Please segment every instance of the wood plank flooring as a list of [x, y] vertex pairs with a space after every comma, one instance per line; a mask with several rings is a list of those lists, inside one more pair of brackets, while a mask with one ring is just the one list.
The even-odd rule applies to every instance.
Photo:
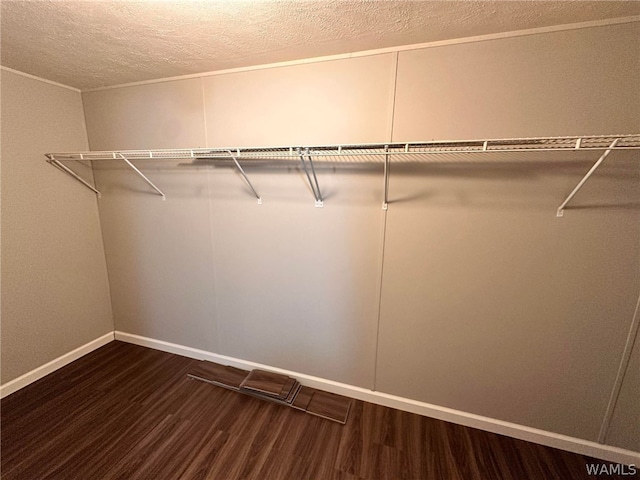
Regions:
[[230, 389], [239, 390], [242, 383], [246, 378], [249, 372], [244, 370], [229, 366], [224, 366], [216, 363], [204, 361], [200, 361], [195, 364], [188, 374], [211, 382]]
[[1, 401], [1, 471], [3, 480], [78, 479], [147, 479], [151, 480], [196, 479], [230, 480], [235, 479], [336, 479], [347, 480], [370, 479], [450, 479], [533, 480], [591, 478], [586, 471], [586, 463], [607, 463], [586, 457], [359, 401], [354, 402], [345, 426], [289, 408], [263, 401], [187, 377], [198, 361], [121, 342], [112, 342]]
[[[283, 375], [272, 372], [256, 369], [247, 373], [247, 376], [240, 387], [273, 396], [281, 399], [287, 396], [295, 380]], [[288, 384], [290, 380], [292, 384]], [[287, 384], [289, 389], [287, 390]]]
[[[239, 369], [203, 360], [196, 365], [194, 369], [189, 371], [188, 376], [194, 379], [206, 382], [265, 400], [292, 407], [342, 424], [346, 423], [353, 399], [343, 396], [307, 387], [302, 388], [301, 384], [294, 378], [278, 373], [256, 369], [249, 371]], [[301, 391], [301, 397], [298, 402], [297, 397]]]

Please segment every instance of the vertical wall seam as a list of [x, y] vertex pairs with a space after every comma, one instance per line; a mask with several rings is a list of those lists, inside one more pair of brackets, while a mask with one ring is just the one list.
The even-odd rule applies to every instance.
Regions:
[[[78, 92], [80, 96], [80, 103], [82, 114], [82, 124], [85, 136], [86, 142], [86, 149], [90, 151], [91, 149], [89, 140], [87, 124], [86, 119], [86, 112], [84, 106], [84, 95], [82, 92]], [[94, 170], [94, 166], [93, 161], [89, 160], [89, 163], [91, 167], [91, 171], [94, 188], [98, 189]], [[99, 196], [95, 195], [96, 203], [96, 207], [98, 210], [98, 216], [99, 214], [99, 204], [98, 197]]]
[[[111, 291], [111, 277], [107, 260], [105, 238], [102, 217], [100, 207], [100, 200], [97, 195], [94, 195], [96, 208], [98, 219], [98, 224], [100, 235], [103, 258], [105, 268], [107, 285], [107, 294], [111, 311], [111, 317], [112, 331], [116, 331], [116, 319], [113, 298]], [[84, 101], [85, 93], [79, 92], [81, 102], [82, 118], [82, 122], [86, 139], [86, 146], [88, 150], [91, 150], [91, 144], [89, 138], [86, 117], [86, 111]], [[98, 190], [93, 161], [89, 161], [91, 166], [91, 171], [94, 187]]]
[[205, 143], [205, 147], [209, 147], [208, 136], [207, 122], [206, 113], [206, 98], [204, 84], [204, 78], [200, 77], [201, 88], [202, 98], [203, 120], [204, 132]]
[[215, 246], [213, 220], [212, 190], [211, 185], [211, 173], [210, 169], [207, 169], [207, 188], [208, 210], [210, 237], [211, 267], [213, 286], [213, 290], [214, 310], [215, 320], [213, 323], [214, 335], [215, 353], [222, 354], [220, 347], [219, 329], [218, 326], [220, 319], [218, 304], [218, 293], [217, 289], [218, 281], [215, 263]]
[[639, 296], [630, 327], [614, 384], [598, 437], [598, 443], [605, 443], [609, 428], [624, 379], [628, 369], [628, 366], [640, 323], [640, 294]]
[[[207, 190], [208, 212], [210, 240], [211, 264], [211, 268], [213, 287], [214, 314], [215, 318], [213, 323], [214, 337], [214, 347], [216, 353], [221, 353], [220, 348], [220, 344], [218, 323], [220, 319], [218, 304], [217, 286], [218, 284], [215, 265], [215, 247], [213, 221], [212, 191], [211, 186], [211, 171], [207, 168], [206, 180], [207, 178]], [[204, 78], [200, 78], [202, 98], [203, 119], [205, 147], [209, 147], [206, 113], [206, 99], [204, 83]]]
[[[384, 261], [385, 254], [386, 240], [387, 218], [388, 210], [382, 210], [382, 220], [380, 240], [379, 268], [378, 275], [377, 308], [377, 319], [374, 349], [373, 376], [373, 391], [377, 391], [377, 374], [381, 313], [383, 285]], [[397, 86], [398, 62], [399, 53], [395, 51], [393, 59], [392, 91], [390, 102], [390, 116], [388, 126], [388, 141], [393, 142], [393, 131], [395, 115], [395, 109]], [[390, 164], [389, 162], [389, 176], [390, 174]], [[382, 188], [386, 188], [385, 184]]]
[[399, 52], [394, 52], [394, 58], [392, 82], [392, 95], [391, 102], [390, 117], [388, 137], [388, 142], [393, 142], [393, 137], [395, 116], [395, 112], [397, 92], [397, 82], [398, 72], [399, 56]]
[[373, 377], [373, 391], [377, 391], [377, 373], [379, 344], [382, 302], [383, 280], [384, 260], [386, 237], [387, 211], [382, 210], [381, 240], [379, 266], [377, 309], [377, 319], [374, 354]]

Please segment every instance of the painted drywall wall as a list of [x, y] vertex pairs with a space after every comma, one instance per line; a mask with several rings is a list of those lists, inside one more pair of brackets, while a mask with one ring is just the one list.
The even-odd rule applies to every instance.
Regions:
[[246, 171], [265, 200], [259, 207], [234, 171], [212, 174], [212, 229], [214, 233], [219, 322], [220, 353], [289, 369], [296, 368], [310, 374], [372, 389], [377, 310], [378, 274], [381, 243], [380, 172], [355, 173], [346, 169], [331, 170], [318, 169], [318, 179], [325, 196], [325, 207], [315, 209], [313, 196], [306, 186], [305, 179], [296, 168], [288, 172], [251, 169]]
[[[301, 369], [314, 375], [372, 388], [378, 301], [382, 214], [380, 206], [382, 194], [381, 165], [366, 169], [319, 166], [318, 175], [327, 203], [318, 209], [299, 164], [283, 168], [244, 167], [264, 201], [260, 206], [234, 168], [191, 167], [184, 165], [141, 165], [157, 185], [167, 189], [167, 202], [160, 201], [140, 178], [108, 161], [96, 168], [96, 181], [102, 192], [100, 207], [117, 329], [289, 369]], [[164, 148], [175, 146], [286, 144], [297, 138], [316, 144], [338, 136], [341, 140], [384, 141], [389, 138], [395, 65], [393, 54], [331, 62], [152, 85], [83, 94], [91, 149], [134, 148]], [[207, 142], [201, 135], [206, 114]], [[195, 113], [196, 98], [201, 100], [199, 115]], [[169, 121], [178, 123], [174, 129], [166, 128]]]
[[[314, 199], [299, 165], [289, 169], [248, 167], [247, 172], [264, 201], [259, 207], [234, 170], [211, 175], [212, 216], [219, 315], [220, 353], [289, 369], [297, 368], [314, 375], [372, 389], [381, 251], [382, 199], [381, 165], [360, 169], [345, 165], [317, 165], [319, 184], [326, 200], [323, 208], [314, 208]], [[383, 142], [389, 139], [395, 67], [393, 54], [217, 76], [204, 79], [208, 146], [314, 144], [337, 142]]]
[[627, 449], [633, 451], [640, 452], [640, 402], [637, 400], [640, 396], [640, 341], [636, 332], [636, 336], [630, 359], [627, 368], [606, 437], [607, 444]]
[[639, 24], [635, 23], [581, 29], [401, 52], [399, 58], [397, 91], [393, 141], [400, 141], [551, 136], [592, 135], [638, 131], [640, 104], [637, 77], [638, 72]]
[[[111, 283], [111, 294], [116, 329], [217, 352], [216, 295], [213, 269], [209, 190], [206, 171], [184, 168], [175, 163], [145, 164], [142, 169], [167, 194], [164, 202], [145, 181], [121, 162], [101, 162], [95, 166], [96, 184], [101, 191], [100, 216]], [[201, 79], [195, 79], [140, 87], [133, 87], [83, 95], [91, 150], [119, 148], [157, 148], [205, 146]]]
[[[323, 209], [314, 208], [312, 195], [299, 168], [245, 167], [264, 203], [259, 205], [233, 168], [144, 165], [153, 181], [174, 191], [164, 203], [138, 178], [113, 166], [95, 172], [104, 194], [100, 207], [118, 329], [306, 373], [565, 434], [594, 440], [602, 422], [640, 287], [640, 225], [637, 156], [616, 154], [587, 186], [563, 220], [554, 211], [595, 159], [535, 156], [523, 165], [501, 156], [481, 165], [463, 163], [391, 166], [391, 202], [387, 216], [379, 335], [376, 339], [383, 224], [381, 168], [322, 168], [318, 176], [327, 198]], [[638, 131], [638, 24], [601, 27], [399, 53], [397, 87], [393, 89], [394, 55], [381, 55], [82, 94], [92, 149], [333, 143], [631, 132]], [[170, 116], [181, 120], [180, 132], [205, 132], [205, 138], [165, 132], [162, 125]], [[202, 120], [193, 110], [198, 93], [202, 96]], [[598, 66], [608, 55], [615, 59], [604, 74]], [[194, 302], [201, 306], [194, 318], [183, 305]], [[102, 128], [107, 110], [117, 131]], [[176, 106], [171, 112], [157, 107], [157, 98]], [[132, 283], [135, 288], [113, 288], [117, 282]], [[190, 203], [168, 209], [189, 195]], [[149, 115], [136, 116], [141, 107]]]
[[372, 143], [389, 141], [394, 88], [395, 62], [394, 53], [374, 56], [308, 64], [208, 77], [204, 79], [208, 147], [253, 145], [257, 146], [310, 145], [344, 143]]
[[583, 438], [596, 440], [622, 354], [638, 288], [638, 246], [640, 242], [640, 219], [635, 205], [640, 204], [637, 187], [640, 177], [636, 162], [617, 159], [615, 168], [602, 170], [602, 177], [589, 184], [575, 210], [568, 210], [562, 220], [554, 217], [558, 203], [589, 167], [583, 163], [569, 166], [543, 162], [527, 165], [428, 166], [396, 171], [391, 180], [391, 202], [388, 217], [376, 387], [382, 391]]
[[91, 150], [110, 149], [181, 148], [205, 146], [204, 124], [203, 119], [201, 79], [193, 79], [173, 82], [87, 93], [83, 94], [83, 101]]
[[[528, 163], [512, 164], [508, 155], [497, 156], [482, 164], [458, 163], [392, 167], [386, 242], [376, 385], [378, 390], [586, 439], [596, 440], [613, 386], [640, 287], [640, 167], [636, 153], [612, 155], [576, 198], [562, 220], [555, 217], [555, 210], [600, 154], [589, 155], [590, 163], [574, 156], [530, 154]], [[635, 23], [399, 53], [394, 140], [422, 138], [496, 138], [638, 131], [640, 124], [640, 25]]]
[[[87, 142], [80, 93], [2, 70], [0, 84], [2, 108], [2, 160], [1, 164], [2, 198], [2, 324], [1, 328], [2, 356], [1, 383], [6, 383], [113, 330], [113, 323], [108, 286], [107, 274], [95, 195], [79, 183], [46, 163], [44, 153], [52, 151], [70, 151], [87, 149]], [[80, 167], [81, 172], [90, 177], [92, 170]]]

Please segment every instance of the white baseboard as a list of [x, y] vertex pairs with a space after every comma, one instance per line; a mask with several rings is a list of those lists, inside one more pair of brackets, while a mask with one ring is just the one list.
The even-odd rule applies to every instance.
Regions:
[[245, 369], [261, 368], [293, 376], [302, 384], [365, 401], [442, 420], [547, 446], [589, 456], [616, 463], [640, 465], [640, 453], [560, 434], [474, 414], [371, 390], [279, 368], [239, 359], [189, 347], [118, 331], [115, 331], [115, 339], [126, 342], [192, 358], [206, 360]]
[[77, 348], [47, 363], [0, 386], [0, 398], [3, 398], [55, 371], [61, 368], [100, 347], [114, 340], [114, 332], [110, 332]]

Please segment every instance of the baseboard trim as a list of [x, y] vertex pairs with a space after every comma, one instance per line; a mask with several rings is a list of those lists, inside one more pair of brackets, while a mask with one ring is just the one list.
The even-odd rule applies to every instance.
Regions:
[[123, 332], [115, 331], [115, 339], [126, 342], [192, 358], [212, 361], [245, 369], [262, 368], [296, 377], [302, 384], [365, 401], [446, 421], [543, 445], [593, 457], [612, 462], [626, 464], [640, 465], [640, 453], [585, 440], [474, 414], [401, 397], [283, 369], [214, 353], [194, 348]]
[[89, 353], [114, 340], [114, 332], [110, 332], [89, 342], [55, 359], [8, 382], [0, 386], [0, 398], [3, 398], [21, 389], [47, 375], [63, 367]]

